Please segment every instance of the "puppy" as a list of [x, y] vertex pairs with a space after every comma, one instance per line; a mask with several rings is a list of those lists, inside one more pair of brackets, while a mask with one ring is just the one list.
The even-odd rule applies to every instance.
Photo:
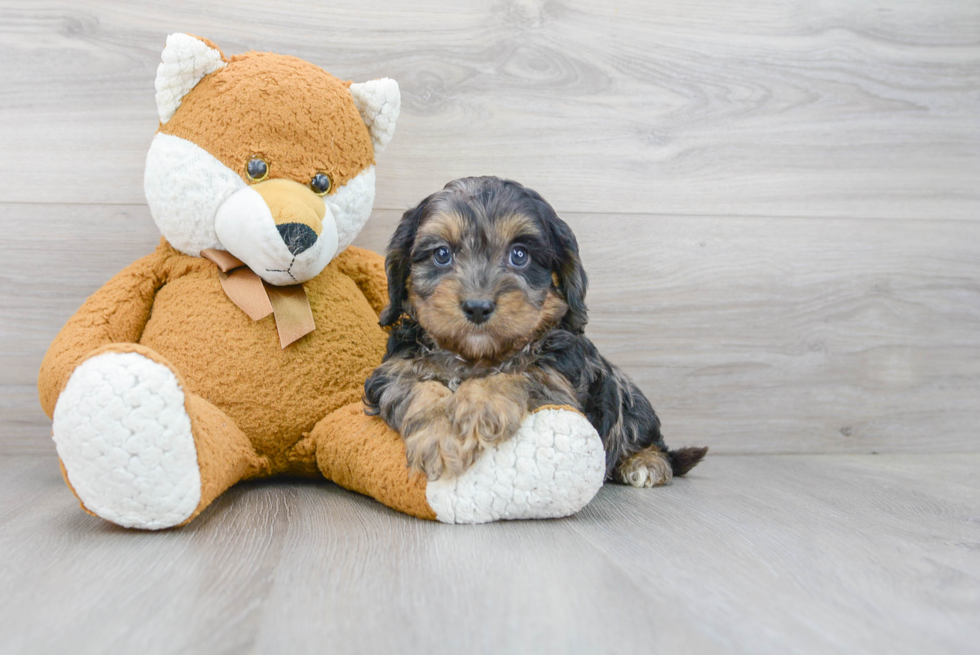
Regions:
[[572, 231], [539, 194], [515, 182], [489, 176], [455, 180], [405, 213], [389, 243], [386, 260], [389, 302], [381, 316], [381, 326], [392, 328], [383, 364], [366, 380], [364, 401], [368, 414], [381, 416], [405, 441], [409, 466], [433, 479], [461, 474], [487, 445], [512, 437], [528, 412], [544, 405], [569, 405], [581, 411], [596, 428], [606, 448], [606, 478], [639, 487], [659, 486], [688, 471], [702, 459], [708, 448], [666, 449], [660, 430], [660, 422], [648, 400], [627, 376], [601, 356], [583, 331], [588, 319], [585, 303], [587, 280]]

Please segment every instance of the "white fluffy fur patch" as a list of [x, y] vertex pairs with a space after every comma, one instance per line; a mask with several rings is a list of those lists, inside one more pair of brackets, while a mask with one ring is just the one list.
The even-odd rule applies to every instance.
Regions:
[[176, 136], [159, 133], [154, 137], [147, 155], [144, 182], [145, 193], [151, 213], [158, 228], [170, 244], [182, 253], [198, 257], [201, 250], [208, 248], [224, 249], [215, 231], [215, 217], [219, 206], [236, 191], [247, 186], [240, 176], [196, 144]]
[[180, 32], [168, 36], [155, 79], [156, 101], [161, 122], [166, 123], [171, 119], [181, 103], [183, 97], [205, 76], [225, 66], [221, 53], [195, 37]]
[[370, 217], [375, 197], [375, 166], [370, 166], [353, 178], [345, 185], [339, 188], [334, 194], [324, 197], [328, 211], [333, 215], [336, 225], [338, 240], [337, 252], [341, 252], [352, 243]]
[[201, 483], [190, 419], [184, 407], [184, 395], [174, 374], [166, 367], [136, 353], [106, 353], [87, 360], [74, 371], [59, 399], [54, 413], [53, 434], [58, 454], [64, 465], [70, 482], [86, 508], [104, 519], [125, 527], [160, 529], [177, 525], [189, 518], [199, 504]]
[[546, 409], [528, 416], [514, 437], [486, 451], [462, 476], [429, 482], [426, 491], [428, 503], [436, 513], [439, 521], [447, 523], [482, 523], [504, 519], [536, 519], [568, 516], [582, 509], [595, 495], [603, 484], [605, 473], [605, 454], [599, 435], [589, 421], [578, 413], [565, 410]]
[[351, 84], [350, 91], [361, 116], [368, 128], [371, 136], [375, 154], [381, 154], [392, 137], [400, 114], [400, 90], [396, 81], [389, 78], [382, 78], [362, 83]]
[[[248, 265], [271, 284], [290, 284], [316, 277], [335, 255], [351, 244], [370, 216], [375, 196], [375, 167], [370, 166], [332, 194], [324, 197], [326, 212], [322, 243], [300, 256], [292, 275], [269, 273], [265, 274], [257, 268], [288, 269], [291, 258], [273, 224], [266, 225], [261, 221], [252, 221], [257, 231], [239, 225], [237, 233], [220, 238], [216, 225], [219, 209], [241, 193], [240, 201], [250, 194], [264, 204], [257, 193], [252, 192], [240, 176], [196, 144], [179, 137], [157, 133], [147, 156], [144, 182], [147, 201], [156, 224], [170, 244], [185, 255], [198, 256], [204, 248], [226, 249]], [[278, 254], [274, 257], [256, 257], [253, 250]], [[229, 213], [233, 206], [224, 208]]]
[[215, 219], [215, 229], [219, 239], [227, 250], [240, 259], [261, 278], [273, 285], [287, 285], [305, 282], [317, 276], [337, 253], [337, 225], [328, 206], [322, 221], [322, 230], [313, 246], [295, 256], [289, 250], [282, 238], [269, 208], [259, 193], [249, 186], [235, 192], [218, 209]]

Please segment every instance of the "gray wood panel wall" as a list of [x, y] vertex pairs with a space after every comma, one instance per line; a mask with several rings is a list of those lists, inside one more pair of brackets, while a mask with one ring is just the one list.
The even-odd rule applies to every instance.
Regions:
[[980, 4], [977, 0], [688, 2], [643, 0], [522, 2], [137, 2], [0, 1], [0, 453], [50, 452], [49, 426], [36, 401], [36, 371], [48, 343], [85, 297], [125, 265], [154, 247], [158, 238], [141, 191], [145, 152], [157, 125], [152, 82], [166, 34], [178, 30], [209, 37], [228, 54], [254, 49], [295, 54], [349, 80], [396, 77], [403, 91], [403, 114], [394, 140], [379, 160], [376, 212], [357, 243], [381, 251], [401, 212], [454, 177], [490, 173], [514, 178], [540, 191], [576, 230], [592, 281], [590, 337], [645, 388], [662, 415], [669, 442], [708, 444], [720, 452], [977, 452], [980, 409]]

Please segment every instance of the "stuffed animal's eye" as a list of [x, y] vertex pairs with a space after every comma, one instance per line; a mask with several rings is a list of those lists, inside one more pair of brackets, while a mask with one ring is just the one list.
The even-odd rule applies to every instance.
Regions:
[[452, 260], [452, 252], [448, 247], [442, 246], [435, 249], [433, 253], [433, 260], [437, 266], [448, 266]]
[[520, 268], [526, 266], [530, 258], [529, 254], [526, 248], [522, 246], [514, 246], [511, 250], [509, 260], [511, 265]]
[[311, 189], [318, 195], [322, 196], [328, 194], [332, 187], [332, 183], [330, 178], [327, 174], [321, 173], [317, 173], [312, 179], [310, 183]]
[[267, 178], [269, 173], [269, 167], [266, 161], [260, 157], [252, 157], [247, 163], [245, 167], [246, 174], [249, 180], [253, 182], [259, 182]]

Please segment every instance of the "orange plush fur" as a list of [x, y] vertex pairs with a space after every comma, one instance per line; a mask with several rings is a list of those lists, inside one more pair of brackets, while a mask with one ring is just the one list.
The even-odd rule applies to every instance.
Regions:
[[[206, 259], [180, 253], [164, 239], [156, 251], [129, 266], [88, 299], [57, 336], [42, 364], [38, 385], [42, 407], [50, 417], [73, 371], [91, 357], [108, 352], [135, 352], [174, 371], [185, 394], [185, 408], [190, 417], [201, 478], [201, 501], [185, 522], [198, 515], [219, 494], [239, 480], [282, 474], [333, 478], [340, 484], [379, 498], [392, 507], [425, 518], [436, 518], [425, 497], [425, 479], [408, 471], [401, 439], [378, 419], [365, 417], [360, 400], [364, 379], [381, 360], [387, 336], [378, 324], [378, 315], [387, 299], [383, 258], [352, 246], [337, 255], [318, 275], [304, 284], [317, 329], [286, 348], [281, 348], [273, 315], [254, 322], [223, 292], [217, 267]], [[294, 181], [306, 187], [317, 172], [329, 173], [335, 191], [375, 162], [369, 131], [351, 98], [350, 85], [297, 58], [267, 53], [251, 53], [224, 60], [228, 65], [208, 75], [184, 96], [179, 110], [159, 131], [194, 142], [248, 182], [243, 166], [253, 154], [269, 162], [272, 177]], [[64, 473], [71, 487], [71, 470]]]
[[253, 155], [260, 155], [272, 164], [274, 175], [307, 184], [315, 172], [329, 173], [336, 190], [375, 161], [368, 130], [350, 99], [349, 84], [298, 58], [270, 53], [251, 52], [229, 58], [229, 65], [205, 77], [182, 102], [179, 112], [160, 128], [160, 132], [184, 138], [204, 148], [232, 170], [242, 171], [244, 163]]
[[[484, 454], [460, 478], [429, 481], [408, 468], [404, 440], [379, 418], [366, 416], [361, 400], [365, 378], [381, 363], [388, 336], [379, 326], [379, 315], [389, 299], [383, 258], [349, 245], [369, 216], [374, 196], [374, 159], [392, 136], [400, 106], [398, 84], [386, 78], [358, 84], [341, 81], [302, 59], [269, 53], [253, 53], [227, 58], [210, 42], [181, 33], [169, 36], [155, 80], [160, 126], [147, 155], [145, 186], [148, 205], [164, 237], [156, 250], [123, 270], [90, 297], [59, 333], [42, 363], [38, 383], [42, 408], [53, 420], [53, 434], [67, 484], [88, 512], [127, 527], [159, 529], [187, 523], [237, 481], [281, 474], [325, 478], [414, 516], [453, 523], [567, 516], [584, 507], [603, 484], [603, 443], [586, 417], [553, 407], [523, 418], [517, 435]], [[267, 305], [277, 313], [262, 317]]]

